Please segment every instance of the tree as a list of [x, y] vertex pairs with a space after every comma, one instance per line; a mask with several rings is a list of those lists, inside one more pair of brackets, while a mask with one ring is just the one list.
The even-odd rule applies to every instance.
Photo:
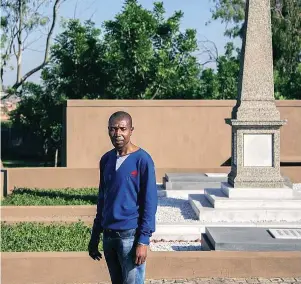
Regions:
[[35, 142], [37, 146], [36, 153], [44, 157], [45, 163], [50, 160], [54, 160], [55, 153], [61, 148], [61, 134], [62, 112], [62, 101], [58, 100], [53, 94], [46, 91], [42, 86], [32, 83], [24, 83], [23, 88], [23, 95], [21, 100], [19, 103], [17, 108], [10, 113], [10, 118], [12, 122], [12, 127], [16, 128], [22, 136], [26, 136], [29, 132], [31, 135], [31, 143]]
[[[227, 99], [236, 99], [237, 95], [238, 80], [240, 67], [239, 60], [240, 55], [238, 49], [235, 50], [233, 43], [228, 43], [225, 48], [225, 55], [218, 57], [217, 62], [217, 79], [219, 87], [219, 98], [224, 100]], [[233, 54], [236, 53], [236, 55]]]
[[[52, 1], [44, 0], [3, 0], [1, 3], [1, 9], [3, 13], [1, 17], [1, 28], [2, 32], [1, 41], [1, 86], [3, 83], [3, 75], [11, 59], [12, 55], [15, 55], [16, 61], [16, 80], [11, 89], [12, 93], [16, 91], [31, 75], [40, 70], [46, 65], [49, 60], [50, 41], [57, 18], [57, 12], [59, 5], [63, 0], [56, 0]], [[22, 76], [22, 59], [23, 51], [32, 43], [28, 43], [28, 36], [39, 27], [45, 26], [50, 21], [50, 28], [47, 33], [44, 56], [43, 62]], [[53, 7], [52, 12], [52, 18], [51, 20], [40, 13], [41, 8], [50, 3], [52, 3]]]
[[[274, 63], [275, 83], [275, 98], [300, 99], [301, 95], [300, 91], [301, 87], [300, 83], [301, 79], [300, 67], [301, 61], [301, 0], [271, 0], [271, 16], [272, 26], [273, 48]], [[211, 0], [216, 4], [212, 12], [212, 19], [214, 20], [218, 19], [227, 24], [226, 25], [225, 34], [231, 38], [234, 38], [242, 35], [245, 13], [245, 0]]]
[[202, 82], [202, 86], [201, 90], [202, 94], [201, 96], [207, 99], [224, 99], [235, 99], [237, 96], [237, 92], [239, 69], [239, 50], [235, 49], [233, 43], [228, 43], [225, 48], [225, 55], [218, 56], [216, 60], [217, 65], [217, 69], [215, 72], [212, 68], [207, 68], [203, 70], [201, 78]]
[[55, 43], [51, 50], [51, 61], [43, 71], [42, 76], [46, 87], [67, 99], [79, 99], [83, 98], [96, 99], [191, 99], [200, 97], [200, 79], [201, 67], [196, 58], [191, 54], [198, 48], [194, 29], [180, 32], [180, 21], [183, 16], [183, 12], [176, 12], [170, 18], [164, 19], [165, 11], [162, 3], [155, 3], [152, 11], [146, 10], [134, 0], [127, 0], [121, 12], [117, 14], [114, 20], [105, 22], [103, 34], [89, 21], [83, 24], [76, 20], [72, 20], [65, 23], [65, 31], [55, 38]]
[[107, 65], [108, 78], [110, 78], [106, 92], [106, 97], [110, 98], [127, 99], [188, 99], [197, 98], [200, 93], [200, 66], [192, 53], [197, 50], [196, 34], [195, 30], [189, 29], [184, 32], [180, 32], [180, 21], [184, 15], [181, 11], [175, 12], [170, 18], [164, 19], [165, 11], [162, 3], [154, 3], [154, 7], [152, 11], [148, 11], [138, 4], [136, 0], [127, 0], [121, 13], [117, 14], [114, 20], [105, 22], [105, 33], [104, 37], [105, 55], [104, 59]]
[[55, 38], [55, 43], [51, 49], [51, 62], [43, 69], [42, 76], [46, 89], [55, 93], [59, 97], [66, 99], [89, 99], [104, 98], [104, 91], [106, 83], [108, 79], [105, 72], [105, 67], [103, 45], [100, 39], [100, 30], [95, 28], [93, 23], [89, 21], [82, 25], [78, 20], [71, 20], [66, 22], [63, 26], [65, 30]]

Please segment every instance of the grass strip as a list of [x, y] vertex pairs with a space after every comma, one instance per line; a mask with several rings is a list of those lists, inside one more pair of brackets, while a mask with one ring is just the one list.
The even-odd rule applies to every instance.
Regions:
[[13, 193], [2, 200], [2, 206], [42, 206], [65, 205], [93, 205], [97, 204], [98, 188], [89, 188], [75, 189], [71, 188], [59, 189], [36, 189], [20, 188], [14, 190]]
[[[59, 224], [55, 223], [49, 224], [27, 222], [12, 224], [6, 224], [5, 222], [1, 222], [1, 252], [41, 252], [52, 251], [56, 252], [79, 251], [87, 251], [88, 244], [90, 239], [90, 228], [81, 222], [66, 224]], [[102, 250], [101, 243], [100, 241], [99, 249]]]

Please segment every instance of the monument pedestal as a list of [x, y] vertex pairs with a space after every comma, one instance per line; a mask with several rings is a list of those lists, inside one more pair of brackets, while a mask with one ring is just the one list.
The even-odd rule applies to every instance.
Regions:
[[280, 173], [280, 127], [286, 123], [286, 120], [272, 121], [244, 121], [231, 119], [227, 119], [226, 123], [232, 126], [232, 152], [231, 171], [228, 177], [228, 182], [233, 186], [239, 188], [279, 188], [284, 187], [284, 179]]

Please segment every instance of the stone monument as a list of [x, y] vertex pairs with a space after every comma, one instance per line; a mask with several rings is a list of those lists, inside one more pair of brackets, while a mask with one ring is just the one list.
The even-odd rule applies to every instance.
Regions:
[[285, 124], [285, 120], [280, 120], [280, 116], [279, 112], [276, 108], [274, 96], [272, 45], [270, 2], [269, 0], [253, 0], [246, 3], [246, 13], [245, 30], [243, 42], [238, 95], [237, 103], [232, 112], [232, 118], [225, 121], [232, 126], [232, 156], [231, 171], [227, 180], [231, 186], [244, 188], [248, 187], [263, 188], [282, 188], [284, 185], [284, 180], [281, 176], [280, 171], [280, 127]]
[[189, 200], [200, 221], [206, 228], [216, 226], [232, 227], [239, 226], [251, 227], [266, 226], [270, 228], [301, 228], [301, 195], [284, 184], [284, 180], [280, 173], [280, 128], [287, 122], [280, 119], [280, 114], [275, 105], [273, 75], [271, 19], [270, 8], [270, 0], [246, 0], [246, 18], [244, 32], [238, 95], [237, 103], [232, 112], [232, 118], [225, 121], [232, 127], [232, 152], [231, 171], [228, 176], [228, 182], [223, 182], [220, 189], [205, 189], [205, 194], [190, 195]]

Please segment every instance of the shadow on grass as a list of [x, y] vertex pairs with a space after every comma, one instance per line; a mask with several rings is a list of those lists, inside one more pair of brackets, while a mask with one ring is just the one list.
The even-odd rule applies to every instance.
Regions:
[[24, 160], [4, 160], [6, 159], [2, 160], [4, 168], [12, 168], [29, 167], [46, 167], [53, 166], [50, 162], [46, 163], [42, 161]]

